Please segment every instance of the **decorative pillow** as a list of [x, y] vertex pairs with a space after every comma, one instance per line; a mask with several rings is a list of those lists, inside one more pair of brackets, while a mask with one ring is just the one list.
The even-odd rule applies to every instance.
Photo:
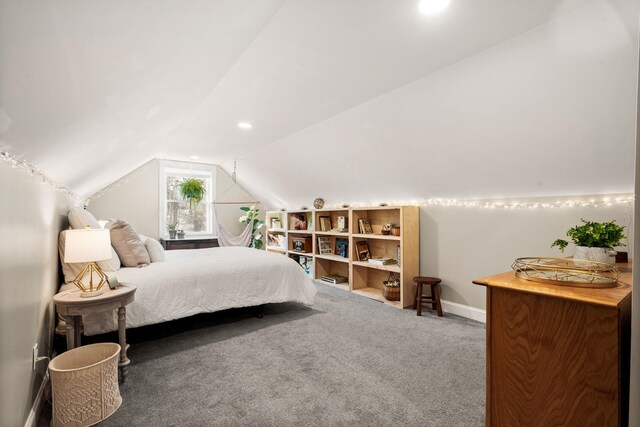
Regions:
[[[85, 263], [65, 263], [64, 258], [66, 235], [66, 230], [62, 230], [59, 235], [59, 252], [65, 283], [69, 283], [73, 281], [86, 265]], [[112, 247], [112, 253], [114, 256], [110, 260], [98, 261], [97, 264], [104, 272], [117, 271], [120, 267], [120, 260]]]
[[[72, 229], [83, 229], [88, 226], [93, 229], [100, 229], [104, 228], [92, 214], [83, 208], [79, 207], [69, 210], [68, 217], [69, 223]], [[112, 255], [111, 259], [97, 262], [98, 266], [105, 271], [117, 271], [121, 266], [121, 262], [116, 252], [112, 246]], [[61, 255], [61, 260], [63, 260], [63, 252]]]
[[83, 229], [87, 227], [99, 229], [102, 228], [94, 216], [88, 211], [81, 207], [77, 207], [70, 210], [68, 214], [68, 218], [71, 228], [76, 229]]
[[143, 235], [139, 235], [148, 252], [150, 257], [151, 263], [158, 262], [165, 262], [165, 251], [160, 242], [153, 238]]
[[110, 220], [105, 227], [110, 230], [111, 243], [122, 263], [126, 267], [139, 267], [148, 265], [151, 262], [149, 254], [139, 235], [130, 224], [123, 220]]

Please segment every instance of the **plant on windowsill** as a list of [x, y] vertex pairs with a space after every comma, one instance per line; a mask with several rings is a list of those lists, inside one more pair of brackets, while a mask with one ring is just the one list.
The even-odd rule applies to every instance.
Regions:
[[184, 230], [180, 229], [178, 229], [177, 232], [177, 238], [179, 239], [183, 239], [185, 238], [185, 234]]
[[190, 206], [190, 210], [192, 210], [194, 205], [196, 205], [203, 200], [206, 194], [206, 190], [204, 181], [199, 179], [193, 178], [185, 178], [179, 185], [179, 191], [182, 198], [189, 201]]
[[250, 246], [257, 249], [261, 249], [263, 245], [262, 239], [263, 237], [262, 233], [259, 231], [264, 225], [264, 221], [259, 220], [258, 217], [259, 210], [254, 206], [249, 207], [240, 207], [240, 211], [241, 210], [247, 213], [239, 218], [239, 222], [243, 223], [247, 223], [252, 222], [252, 235], [251, 239]]
[[177, 228], [177, 224], [175, 223], [171, 223], [167, 225], [167, 227], [169, 234], [170, 239], [174, 239], [176, 238]]
[[[617, 246], [625, 246], [622, 240], [626, 238], [624, 231], [625, 227], [617, 225], [614, 220], [607, 222], [600, 223], [588, 221], [581, 219], [584, 224], [569, 229], [566, 234], [576, 246], [574, 253], [574, 258], [600, 262], [615, 263], [615, 258], [616, 252], [612, 249]], [[552, 243], [551, 247], [557, 246], [563, 253], [569, 242], [562, 239], [558, 239]]]

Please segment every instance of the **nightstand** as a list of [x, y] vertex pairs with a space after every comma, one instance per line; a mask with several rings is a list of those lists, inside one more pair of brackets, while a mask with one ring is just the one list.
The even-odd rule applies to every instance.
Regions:
[[120, 285], [117, 289], [113, 290], [107, 288], [102, 295], [86, 298], [80, 295], [81, 291], [75, 290], [61, 292], [55, 295], [53, 300], [58, 312], [66, 321], [66, 328], [67, 350], [72, 349], [81, 345], [81, 330], [80, 326], [81, 316], [104, 311], [118, 310], [118, 325], [119, 343], [121, 347], [119, 362], [119, 367], [123, 368], [131, 363], [127, 356], [126, 331], [126, 306], [134, 300], [136, 288], [132, 286]]

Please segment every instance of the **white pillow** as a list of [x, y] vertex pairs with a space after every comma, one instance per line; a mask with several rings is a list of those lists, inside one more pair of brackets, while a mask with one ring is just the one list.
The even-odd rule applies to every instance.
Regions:
[[[63, 230], [59, 235], [59, 252], [65, 283], [69, 283], [73, 281], [86, 265], [86, 263], [65, 263], [64, 258], [66, 235], [67, 230]], [[115, 260], [113, 257], [109, 260], [100, 261], [96, 262], [101, 269], [106, 272], [112, 272], [118, 270], [120, 267], [120, 260], [112, 247], [112, 252], [115, 256]]]
[[157, 262], [165, 262], [165, 251], [163, 247], [159, 241], [153, 238], [143, 235], [139, 235], [143, 242], [149, 254], [152, 263]]
[[137, 232], [130, 224], [123, 220], [112, 220], [104, 227], [110, 230], [111, 243], [122, 263], [126, 267], [140, 267], [148, 265], [151, 262], [149, 254]]
[[68, 214], [68, 218], [71, 228], [76, 229], [83, 229], [88, 226], [91, 228], [97, 229], [102, 228], [94, 216], [89, 212], [83, 208], [77, 207], [70, 210]]

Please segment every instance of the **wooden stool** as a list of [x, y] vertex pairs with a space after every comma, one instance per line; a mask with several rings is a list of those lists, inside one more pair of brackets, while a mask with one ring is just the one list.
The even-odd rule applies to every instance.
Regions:
[[[440, 298], [440, 293], [438, 285], [442, 280], [438, 278], [418, 276], [413, 278], [414, 282], [417, 284], [413, 307], [413, 308], [417, 308], [417, 316], [421, 316], [422, 304], [427, 303], [431, 303], [433, 310], [436, 310], [439, 317], [443, 317], [443, 313]], [[431, 288], [431, 297], [422, 296], [423, 290], [423, 285], [429, 285]]]

